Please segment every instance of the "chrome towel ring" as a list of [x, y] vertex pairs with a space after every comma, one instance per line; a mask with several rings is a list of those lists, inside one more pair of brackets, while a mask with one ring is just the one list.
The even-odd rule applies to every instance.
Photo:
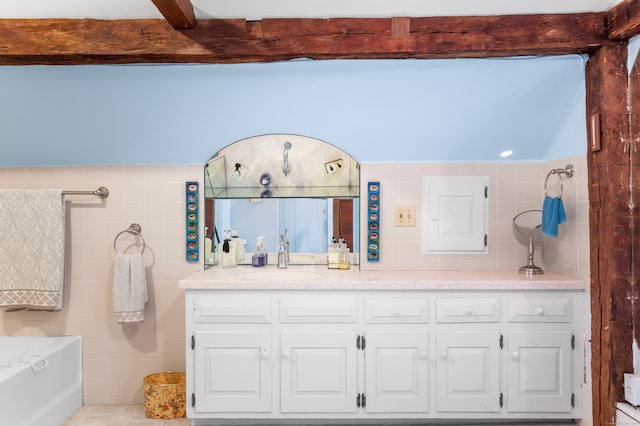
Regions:
[[570, 164], [565, 167], [566, 168], [562, 168], [554, 169], [550, 170], [546, 177], [544, 187], [544, 192], [546, 197], [548, 195], [547, 190], [549, 178], [553, 174], [557, 175], [560, 180], [560, 189], [559, 193], [558, 198], [562, 198], [563, 190], [564, 179], [562, 178], [562, 174], [566, 174], [570, 179], [574, 173], [574, 167]]
[[141, 234], [141, 226], [136, 223], [132, 223], [127, 229], [122, 231], [116, 235], [114, 239], [113, 246], [115, 252], [118, 253], [116, 246], [117, 241], [120, 236], [125, 233], [129, 233], [135, 236], [139, 236], [142, 242], [142, 246], [140, 254], [143, 254], [146, 247], [145, 241]]

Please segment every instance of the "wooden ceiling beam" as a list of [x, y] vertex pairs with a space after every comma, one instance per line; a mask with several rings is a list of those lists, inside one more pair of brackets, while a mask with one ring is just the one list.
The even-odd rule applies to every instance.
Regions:
[[640, 0], [624, 0], [606, 12], [606, 25], [609, 33], [609, 37], [613, 40], [627, 40], [635, 36], [640, 34]]
[[196, 19], [193, 6], [190, 0], [151, 0], [171, 26], [176, 29], [183, 29], [194, 28], [196, 24]]
[[0, 19], [0, 65], [25, 64], [214, 63], [268, 62], [301, 58], [324, 59], [352, 58], [356, 59], [393, 58], [469, 58], [588, 53], [609, 42], [603, 13], [522, 15], [467, 17], [305, 19], [265, 19], [261, 21], [246, 21], [242, 19], [200, 20], [194, 29], [176, 30], [164, 20], [20, 19]]

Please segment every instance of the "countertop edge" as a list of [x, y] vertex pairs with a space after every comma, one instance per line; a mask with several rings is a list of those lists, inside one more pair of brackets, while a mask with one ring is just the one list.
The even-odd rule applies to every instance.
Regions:
[[328, 290], [336, 291], [357, 290], [484, 290], [563, 290], [582, 291], [586, 290], [586, 281], [553, 273], [547, 273], [535, 276], [528, 276], [520, 274], [516, 271], [338, 271], [314, 267], [304, 268], [298, 267], [290, 271], [273, 269], [250, 269], [240, 270], [210, 269], [195, 273], [179, 281], [179, 289], [188, 290]]

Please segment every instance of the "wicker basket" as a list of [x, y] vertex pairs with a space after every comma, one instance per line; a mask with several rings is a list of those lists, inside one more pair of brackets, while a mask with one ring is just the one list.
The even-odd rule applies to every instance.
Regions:
[[185, 400], [186, 386], [186, 372], [164, 372], [150, 375], [144, 378], [145, 401], [146, 417], [154, 419], [169, 419], [182, 418], [186, 417], [186, 404]]

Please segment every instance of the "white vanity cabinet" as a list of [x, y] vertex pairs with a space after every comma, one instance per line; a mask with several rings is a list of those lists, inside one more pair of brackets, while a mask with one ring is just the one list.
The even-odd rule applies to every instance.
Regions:
[[312, 420], [337, 423], [404, 420], [429, 421], [463, 419], [569, 419], [581, 417], [582, 374], [584, 367], [583, 291], [487, 290], [346, 289], [329, 291], [285, 289], [251, 290], [186, 288], [186, 302], [187, 415], [196, 424], [221, 424], [243, 420], [247, 424]]

